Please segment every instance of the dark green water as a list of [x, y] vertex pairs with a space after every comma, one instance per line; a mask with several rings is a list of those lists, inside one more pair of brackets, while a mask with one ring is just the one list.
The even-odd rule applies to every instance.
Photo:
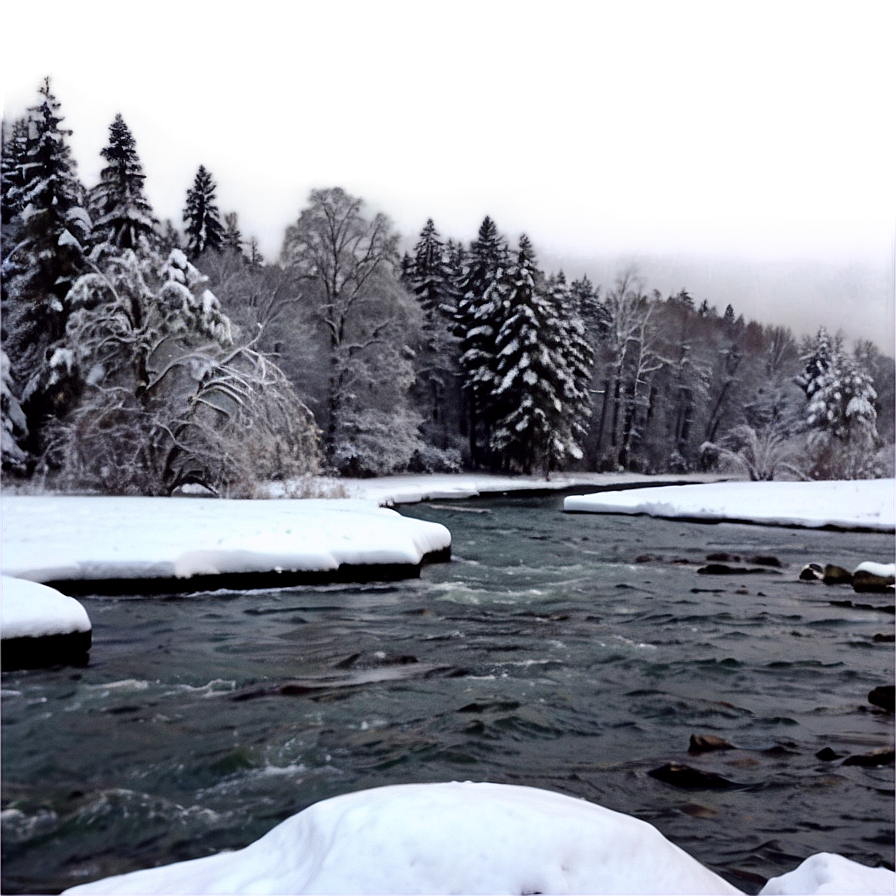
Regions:
[[[749, 893], [814, 852], [833, 851], [867, 864], [894, 866], [894, 766], [865, 768], [815, 757], [826, 746], [842, 757], [893, 745], [893, 717], [868, 705], [868, 690], [894, 679], [893, 614], [835, 603], [893, 603], [796, 579], [800, 566], [810, 561], [853, 567], [863, 560], [892, 560], [893, 535], [678, 523], [645, 518], [561, 514], [561, 497], [518, 497], [413, 506], [403, 513], [447, 524], [453, 535], [455, 562], [426, 568], [421, 579], [395, 584], [177, 596], [83, 599], [95, 629], [89, 666], [3, 674], [2, 733], [2, 891], [46, 893], [111, 874], [241, 847], [316, 800], [363, 788], [406, 782], [480, 780], [530, 785], [583, 797], [652, 822], [670, 839]], [[696, 573], [708, 554], [775, 555], [785, 566], [779, 571], [718, 577]], [[726, 777], [728, 789], [682, 789], [647, 774], [670, 761]], [[734, 751], [688, 756], [690, 734], [715, 734], [740, 748]]]

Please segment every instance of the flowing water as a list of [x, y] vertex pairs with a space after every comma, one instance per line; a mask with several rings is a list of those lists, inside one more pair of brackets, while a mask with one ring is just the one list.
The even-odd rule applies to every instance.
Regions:
[[[453, 533], [454, 562], [426, 567], [420, 579], [396, 583], [155, 597], [83, 598], [95, 630], [87, 667], [4, 673], [2, 712], [2, 892], [49, 892], [102, 876], [242, 847], [314, 801], [359, 789], [406, 782], [473, 780], [530, 785], [582, 797], [651, 822], [675, 843], [749, 893], [814, 852], [833, 851], [869, 865], [894, 865], [894, 766], [843, 765], [843, 758], [893, 745], [893, 717], [868, 704], [868, 691], [894, 678], [892, 599], [797, 580], [803, 563], [832, 561], [850, 569], [865, 559], [892, 560], [893, 535], [674, 522], [638, 517], [563, 514], [557, 495], [482, 499], [406, 507], [406, 515], [443, 522]], [[777, 557], [782, 568], [728, 575], [698, 574], [709, 554], [740, 554], [743, 568], [754, 555]], [[671, 762], [719, 775], [680, 786], [649, 774]], [[691, 734], [725, 737], [737, 750], [688, 755]], [[824, 760], [815, 755], [826, 747], [840, 758]]]

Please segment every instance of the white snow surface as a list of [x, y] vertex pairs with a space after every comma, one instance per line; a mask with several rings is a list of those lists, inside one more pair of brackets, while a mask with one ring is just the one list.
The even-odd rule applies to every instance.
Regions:
[[891, 578], [896, 577], [896, 564], [892, 563], [887, 564], [869, 561], [866, 561], [859, 564], [853, 573], [864, 572], [883, 578]]
[[265, 572], [273, 570], [320, 571], [336, 570], [341, 564], [417, 564], [429, 552], [450, 546], [451, 534], [440, 524], [408, 519], [369, 500], [234, 500], [191, 498], [97, 497], [2, 495], [2, 573], [39, 582], [68, 579], [147, 578], [235, 572]]
[[113, 877], [72, 888], [65, 893], [145, 894], [272, 893], [459, 893], [478, 894], [567, 893], [734, 894], [740, 892], [663, 837], [652, 825], [588, 802], [547, 791], [518, 786], [470, 782], [398, 785], [351, 793], [320, 802], [282, 822], [263, 837], [241, 850]]
[[12, 578], [4, 575], [0, 580], [0, 631], [3, 639], [26, 637], [40, 637], [90, 631], [91, 623], [86, 610], [78, 601], [42, 584], [21, 579]]
[[896, 483], [893, 479], [877, 480], [798, 482], [723, 482], [638, 489], [567, 497], [564, 502], [564, 510], [599, 513], [644, 514], [666, 518], [684, 518], [710, 521], [735, 520], [767, 524], [810, 527], [835, 526], [846, 529], [860, 528], [894, 532], [894, 499]]
[[870, 894], [894, 894], [896, 890], [896, 875], [888, 869], [867, 867], [835, 854], [819, 853], [808, 858], [795, 870], [769, 880], [760, 892], [760, 896], [799, 896], [803, 894]]
[[[540, 490], [560, 490], [582, 486], [603, 486], [648, 483], [658, 481], [656, 476], [627, 473], [580, 473], [553, 473], [548, 480], [542, 476], [505, 476], [490, 474], [401, 474], [371, 479], [347, 479], [333, 480], [331, 484], [338, 484], [345, 488], [350, 496], [373, 499], [381, 503], [404, 504], [428, 500], [469, 498], [487, 494]], [[713, 474], [669, 474], [660, 480], [680, 482], [714, 482], [724, 477]]]

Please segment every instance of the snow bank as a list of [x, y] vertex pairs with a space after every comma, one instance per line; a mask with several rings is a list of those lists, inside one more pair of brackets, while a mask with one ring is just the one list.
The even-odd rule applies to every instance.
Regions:
[[568, 497], [564, 502], [565, 511], [604, 513], [643, 514], [667, 518], [683, 518], [711, 521], [734, 520], [777, 525], [819, 527], [830, 525], [846, 529], [859, 528], [894, 532], [894, 497], [896, 482], [891, 479], [823, 482], [734, 482], [662, 487]]
[[[598, 487], [636, 485], [658, 481], [658, 477], [631, 473], [612, 474], [594, 473], [553, 473], [550, 479], [536, 476], [505, 476], [490, 474], [406, 474], [367, 479], [350, 479], [328, 480], [329, 485], [342, 487], [353, 497], [373, 499], [381, 503], [405, 504], [429, 500], [470, 498], [482, 495], [509, 492], [555, 491], [584, 486]], [[693, 482], [716, 481], [722, 477], [714, 474], [687, 474], [689, 475], [661, 477], [667, 482], [671, 480]]]
[[419, 564], [427, 554], [450, 548], [451, 535], [443, 525], [408, 519], [369, 500], [286, 500], [244, 501], [192, 498], [33, 496], [2, 496], [2, 552], [3, 574], [38, 581], [166, 578], [241, 572], [300, 571], [335, 571], [342, 565]]
[[896, 874], [884, 868], [869, 868], [835, 854], [821, 853], [809, 857], [795, 870], [778, 877], [771, 878], [760, 892], [760, 896], [799, 896], [803, 894], [891, 894], [896, 893]]
[[664, 838], [652, 825], [581, 800], [532, 788], [494, 784], [450, 783], [394, 786], [353, 793], [323, 801], [288, 819], [246, 849], [114, 877], [73, 888], [65, 893], [150, 894], [259, 893], [581, 893], [720, 894], [740, 892]]
[[53, 589], [35, 582], [12, 578], [3, 575], [0, 581], [0, 600], [0, 630], [3, 640], [18, 638], [35, 638], [91, 631], [91, 624], [87, 612], [79, 602]]

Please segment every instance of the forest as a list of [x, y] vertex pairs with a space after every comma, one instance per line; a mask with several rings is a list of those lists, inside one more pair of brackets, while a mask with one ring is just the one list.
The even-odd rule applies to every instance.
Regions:
[[745, 319], [721, 296], [698, 301], [684, 288], [668, 297], [649, 287], [635, 267], [624, 268], [606, 285], [540, 268], [536, 247], [522, 234], [513, 245], [489, 216], [469, 245], [441, 235], [432, 218], [406, 243], [388, 219], [339, 187], [314, 190], [285, 234], [277, 261], [263, 259], [256, 239], [242, 235], [237, 211], [220, 213], [213, 174], [201, 165], [185, 197], [182, 224], [158, 220], [147, 197], [137, 145], [121, 114], [110, 124], [99, 182], [87, 189], [78, 176], [60, 106], [47, 78], [26, 117], [2, 125], [2, 463], [4, 482], [119, 494], [171, 495], [191, 485], [224, 496], [254, 496], [271, 480], [298, 484], [314, 475], [373, 476], [399, 472], [487, 471], [544, 475], [564, 470], [676, 473], [722, 469], [753, 480], [863, 478], [894, 475], [894, 362], [868, 340], [851, 345], [819, 326], [807, 335]]

